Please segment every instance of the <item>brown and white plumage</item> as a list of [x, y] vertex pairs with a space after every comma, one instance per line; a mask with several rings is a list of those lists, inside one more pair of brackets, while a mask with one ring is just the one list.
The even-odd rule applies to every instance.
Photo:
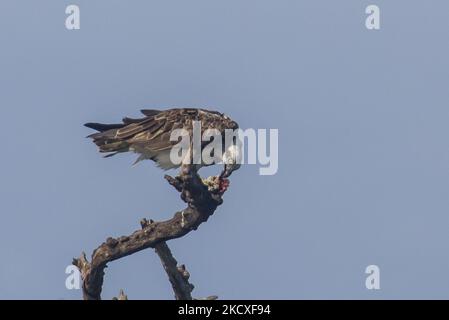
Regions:
[[[131, 151], [138, 153], [139, 156], [136, 162], [146, 159], [150, 159], [156, 162], [158, 166], [164, 169], [169, 169], [179, 167], [179, 164], [174, 164], [170, 159], [170, 152], [172, 147], [178, 143], [178, 141], [170, 141], [170, 136], [174, 129], [183, 129], [187, 130], [192, 138], [193, 125], [193, 121], [201, 121], [201, 135], [208, 129], [216, 129], [225, 137], [224, 133], [226, 129], [238, 129], [238, 124], [234, 121], [225, 115], [216, 111], [211, 111], [203, 109], [187, 108], [176, 108], [167, 110], [140, 110], [144, 114], [143, 118], [135, 119], [124, 117], [121, 124], [112, 124], [86, 123], [84, 126], [100, 131], [88, 136], [99, 147], [99, 151], [103, 153], [109, 153], [104, 157], [108, 157], [119, 153]], [[203, 143], [202, 142], [202, 149], [210, 142]]]

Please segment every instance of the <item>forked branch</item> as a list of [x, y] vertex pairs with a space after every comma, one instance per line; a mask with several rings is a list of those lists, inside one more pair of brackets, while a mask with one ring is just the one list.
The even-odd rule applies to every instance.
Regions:
[[[177, 264], [165, 242], [169, 240], [179, 238], [196, 229], [211, 216], [222, 202], [222, 195], [217, 178], [211, 177], [204, 183], [195, 170], [190, 165], [184, 165], [179, 176], [174, 178], [166, 174], [165, 179], [181, 193], [182, 200], [188, 204], [184, 210], [175, 213], [173, 218], [165, 221], [156, 222], [143, 219], [141, 223], [141, 229], [134, 232], [130, 235], [117, 238], [109, 238], [96, 249], [92, 253], [91, 261], [89, 262], [84, 253], [77, 259], [73, 259], [73, 264], [79, 268], [83, 282], [83, 299], [88, 300], [101, 300], [101, 293], [104, 280], [104, 271], [108, 263], [148, 248], [155, 248], [169, 277], [177, 299], [192, 299], [190, 293], [194, 287], [188, 281], [188, 275], [183, 273], [182, 268], [178, 269]], [[174, 272], [175, 268], [179, 272]]]

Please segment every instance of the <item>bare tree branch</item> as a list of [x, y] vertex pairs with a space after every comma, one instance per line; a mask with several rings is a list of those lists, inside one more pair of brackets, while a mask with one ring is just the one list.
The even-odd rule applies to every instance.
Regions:
[[119, 296], [117, 297], [115, 297], [111, 300], [128, 300], [128, 298], [126, 294], [124, 292], [122, 288], [119, 293]]
[[[73, 259], [73, 264], [79, 268], [83, 281], [83, 299], [88, 300], [100, 300], [104, 276], [104, 270], [109, 262], [122, 258], [147, 248], [159, 248], [159, 252], [164, 253], [164, 247], [158, 245], [168, 240], [182, 237], [191, 231], [195, 230], [213, 214], [216, 209], [222, 202], [222, 194], [216, 178], [208, 181], [205, 185], [191, 165], [183, 165], [180, 175], [175, 178], [166, 175], [165, 179], [181, 193], [181, 199], [189, 205], [184, 210], [175, 213], [174, 218], [164, 221], [156, 222], [143, 219], [141, 223], [142, 229], [134, 232], [130, 235], [117, 238], [109, 238], [97, 248], [93, 252], [90, 263], [83, 252], [79, 259]], [[187, 298], [192, 297], [184, 293], [179, 293], [179, 297]], [[174, 293], [178, 298], [178, 291]], [[174, 261], [176, 267], [176, 260], [172, 257]]]
[[188, 280], [190, 276], [184, 265], [178, 267], [176, 259], [173, 256], [169, 248], [165, 242], [161, 242], [155, 246], [155, 250], [159, 257], [166, 272], [168, 276], [174, 292], [176, 300], [192, 300], [191, 293], [194, 287]]

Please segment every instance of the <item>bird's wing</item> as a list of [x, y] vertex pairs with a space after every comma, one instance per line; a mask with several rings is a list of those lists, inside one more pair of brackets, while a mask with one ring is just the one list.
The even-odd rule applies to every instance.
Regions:
[[[129, 151], [133, 151], [140, 154], [139, 160], [148, 159], [152, 159], [160, 163], [165, 163], [162, 167], [168, 167], [168, 154], [172, 147], [178, 144], [179, 140], [172, 141], [170, 140], [172, 133], [175, 129], [184, 129], [189, 136], [192, 137], [194, 119], [201, 122], [201, 136], [203, 136], [204, 131], [208, 129], [216, 129], [222, 133], [227, 128], [232, 128], [235, 124], [229, 119], [218, 112], [201, 109], [187, 108], [178, 108], [161, 111], [157, 110], [141, 110], [145, 117], [138, 119], [128, 118], [124, 118], [122, 124], [115, 124], [109, 125], [94, 123], [89, 123], [85, 125], [101, 132], [90, 135], [101, 152], [114, 154]], [[209, 141], [201, 141], [202, 149]]]
[[129, 123], [129, 124], [117, 130], [115, 137], [120, 140], [126, 140], [131, 147], [135, 147], [136, 151], [143, 148], [148, 152], [157, 152], [169, 149], [179, 142], [175, 141], [170, 141], [170, 137], [173, 130], [183, 128], [185, 128], [186, 119], [180, 111], [172, 110], [162, 111], [158, 112], [154, 110], [142, 110], [142, 113], [148, 116], [138, 121], [135, 119], [128, 119], [123, 121]]

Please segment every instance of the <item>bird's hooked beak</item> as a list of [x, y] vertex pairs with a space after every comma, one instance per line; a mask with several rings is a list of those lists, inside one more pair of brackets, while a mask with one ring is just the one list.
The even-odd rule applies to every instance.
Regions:
[[241, 165], [239, 164], [225, 164], [224, 167], [224, 169], [220, 175], [220, 178], [228, 178], [232, 173], [234, 171], [239, 169]]

